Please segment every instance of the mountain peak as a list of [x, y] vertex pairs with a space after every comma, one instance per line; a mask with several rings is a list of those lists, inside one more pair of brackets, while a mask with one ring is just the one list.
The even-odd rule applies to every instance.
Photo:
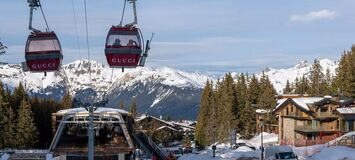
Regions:
[[309, 67], [308, 61], [307, 60], [303, 60], [303, 61], [298, 62], [295, 66], [294, 68], [299, 69], [307, 67]]
[[[310, 73], [312, 65], [310, 64], [305, 60], [301, 61], [291, 68], [281, 69], [272, 69], [268, 71], [264, 71], [268, 76], [270, 80], [273, 84], [276, 90], [279, 94], [281, 94], [283, 89], [285, 88], [287, 79], [291, 84], [297, 78], [299, 78], [303, 76], [308, 76]], [[335, 76], [335, 71], [338, 66], [338, 62], [327, 59], [322, 59], [319, 61], [322, 68], [322, 72], [325, 74], [327, 69], [329, 69], [331, 74]], [[259, 72], [258, 77], [262, 76]]]

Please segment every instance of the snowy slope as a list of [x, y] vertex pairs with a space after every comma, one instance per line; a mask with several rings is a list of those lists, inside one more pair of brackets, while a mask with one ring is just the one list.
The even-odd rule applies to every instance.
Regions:
[[[264, 70], [266, 75], [268, 75], [268, 76], [270, 80], [273, 84], [276, 90], [279, 94], [283, 92], [282, 91], [285, 87], [288, 79], [291, 84], [297, 78], [295, 77], [309, 76], [310, 72], [313, 62], [311, 63], [306, 62], [308, 61], [301, 61], [293, 67], [285, 69], [278, 69], [268, 68]], [[320, 59], [320, 64], [322, 67], [324, 75], [329, 67], [329, 71], [330, 70], [332, 75], [335, 75], [335, 72], [339, 65], [337, 61], [333, 61], [328, 59], [322, 59], [321, 61]], [[261, 77], [261, 73], [256, 74], [259, 78]]]
[[[12, 89], [22, 82], [30, 95], [42, 97], [50, 97], [59, 100], [67, 90], [75, 97], [85, 101], [90, 100], [92, 96], [97, 95], [102, 96], [105, 92], [109, 100], [109, 106], [117, 107], [120, 101], [124, 101], [127, 109], [132, 97], [137, 97], [138, 109], [141, 113], [146, 112], [152, 113], [156, 115], [167, 113], [173, 115], [176, 111], [181, 109], [181, 107], [190, 112], [180, 115], [192, 119], [195, 117], [198, 109], [198, 105], [201, 91], [206, 81], [212, 78], [200, 73], [190, 73], [166, 67], [155, 68], [139, 67], [136, 69], [126, 69], [124, 73], [119, 69], [112, 69], [95, 61], [79, 60], [63, 66], [61, 72], [55, 72], [47, 73], [47, 77], [42, 73], [38, 73], [22, 72], [20, 65], [10, 64], [0, 65], [0, 77], [2, 82], [11, 89]], [[91, 67], [91, 76], [88, 68]]]

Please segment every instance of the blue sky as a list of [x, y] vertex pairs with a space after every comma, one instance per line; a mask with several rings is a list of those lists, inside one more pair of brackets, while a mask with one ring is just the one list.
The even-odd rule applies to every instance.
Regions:
[[[351, 0], [336, 1], [332, 0], [299, 0], [295, 1], [275, 0], [262, 1], [258, 0], [250, 0], [246, 1], [238, 0], [153, 0], [138, 0], [138, 16], [139, 26], [147, 39], [153, 31], [155, 36], [147, 63], [151, 67], [167, 66], [189, 71], [197, 71], [213, 73], [223, 73], [232, 71], [239, 72], [257, 72], [267, 67], [280, 68], [289, 67], [302, 60], [307, 60], [311, 61], [316, 58], [338, 59], [344, 49], [349, 49], [354, 42], [355, 34], [355, 1]], [[76, 41], [76, 36], [72, 6], [72, 0], [41, 0], [51, 29], [55, 31], [60, 38], [64, 53], [64, 64], [69, 63], [80, 58], [87, 58], [84, 19], [83, 0], [73, 0], [77, 19], [79, 33], [80, 53]], [[0, 57], [0, 61], [5, 61], [11, 63], [18, 63], [24, 60], [24, 45], [29, 31], [27, 30], [28, 24], [29, 9], [26, 0], [9, 1], [3, 1], [0, 7], [0, 37], [2, 42], [8, 46], [8, 53]], [[89, 37], [91, 53], [91, 58], [100, 62], [106, 64], [103, 51], [106, 35], [110, 26], [119, 23], [123, 0], [87, 0], [88, 5]], [[38, 10], [35, 15], [35, 26], [43, 26], [43, 20]], [[128, 10], [126, 22], [130, 21], [130, 10]]]

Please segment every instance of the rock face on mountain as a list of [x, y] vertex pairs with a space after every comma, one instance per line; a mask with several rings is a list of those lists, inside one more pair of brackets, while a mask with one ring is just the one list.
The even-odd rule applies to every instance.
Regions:
[[[45, 98], [50, 97], [59, 100], [68, 91], [78, 100], [86, 103], [94, 100], [92, 98], [100, 99], [104, 96], [108, 98], [108, 102], [105, 106], [112, 107], [118, 107], [121, 101], [125, 103], [126, 110], [128, 109], [132, 98], [135, 97], [138, 107], [139, 113], [147, 113], [158, 116], [162, 115], [166, 117], [169, 116], [175, 119], [196, 119], [201, 92], [205, 82], [211, 78], [203, 74], [197, 73], [189, 73], [165, 67], [155, 69], [147, 68], [148, 67], [129, 70], [127, 69], [123, 74], [120, 69], [112, 69], [97, 62], [85, 60], [79, 60], [64, 66], [60, 72], [47, 73], [47, 77], [42, 73], [31, 73], [22, 71], [20, 65], [14, 65], [8, 64], [4, 65], [0, 65], [0, 76], [3, 83], [11, 89], [17, 86], [21, 82], [25, 87], [29, 95], [41, 97]], [[91, 75], [88, 71], [91, 64]]]
[[[47, 73], [47, 77], [42, 73], [36, 73], [22, 72], [20, 65], [6, 64], [0, 65], [0, 80], [8, 87], [12, 89], [22, 82], [30, 96], [36, 96], [45, 98], [50, 97], [59, 100], [66, 92], [70, 92], [75, 98], [84, 103], [93, 102], [95, 98], [100, 99], [107, 96], [108, 102], [105, 106], [117, 108], [121, 102], [124, 102], [126, 109], [129, 109], [131, 99], [135, 97], [138, 107], [138, 112], [151, 114], [157, 116], [161, 115], [165, 117], [169, 116], [175, 119], [196, 119], [201, 93], [205, 83], [208, 79], [213, 80], [213, 78], [200, 73], [189, 73], [166, 67], [162, 67], [154, 69], [148, 67], [133, 69], [128, 69], [123, 74], [120, 69], [112, 69], [95, 61], [79, 60], [63, 66], [62, 70], [58, 72]], [[296, 77], [300, 77], [304, 75], [308, 76], [313, 64], [306, 61], [301, 61], [293, 67], [286, 69], [279, 69], [267, 68], [266, 72], [278, 93], [282, 93], [287, 81], [293, 82]], [[338, 62], [324, 59], [320, 61], [324, 74], [328, 68], [334, 76]], [[91, 75], [88, 71], [91, 64]], [[232, 73], [233, 77], [239, 73]], [[259, 78], [262, 73], [257, 73]]]

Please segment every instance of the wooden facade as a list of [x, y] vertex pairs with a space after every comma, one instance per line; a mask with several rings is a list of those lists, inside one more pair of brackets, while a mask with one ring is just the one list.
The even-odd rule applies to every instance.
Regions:
[[[279, 140], [280, 144], [284, 145], [305, 146], [318, 144], [322, 144], [334, 139], [339, 136], [345, 133], [345, 132], [354, 131], [354, 120], [350, 120], [349, 117], [353, 117], [355, 120], [354, 116], [344, 115], [337, 113], [337, 109], [341, 107], [350, 107], [348, 106], [344, 106], [341, 102], [327, 97], [327, 98], [308, 97], [306, 98], [288, 98], [283, 100], [281, 104], [279, 104], [272, 113], [278, 118], [279, 134]], [[345, 124], [347, 124], [347, 130], [345, 130]]]

